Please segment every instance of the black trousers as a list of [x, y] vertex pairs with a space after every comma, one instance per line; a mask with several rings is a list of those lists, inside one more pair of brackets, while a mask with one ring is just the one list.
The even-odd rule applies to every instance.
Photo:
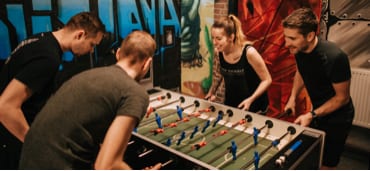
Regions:
[[23, 143], [20, 141], [8, 131], [7, 130], [3, 125], [0, 125], [0, 170], [17, 170], [18, 168], [19, 163], [20, 159], [21, 151]]

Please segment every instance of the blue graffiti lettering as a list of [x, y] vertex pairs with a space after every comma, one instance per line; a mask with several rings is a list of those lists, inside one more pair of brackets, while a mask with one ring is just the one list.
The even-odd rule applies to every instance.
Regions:
[[[180, 34], [180, 25], [176, 8], [173, 0], [116, 0], [117, 4], [117, 10], [115, 14], [113, 11], [113, 0], [108, 0], [104, 1], [98, 1], [98, 12], [103, 21], [108, 26], [107, 31], [113, 32], [114, 28], [116, 28], [116, 37], [120, 37], [124, 38], [128, 34], [134, 30], [145, 30], [156, 37], [159, 45], [160, 53], [164, 51], [168, 48], [173, 48], [175, 42], [170, 40], [166, 43], [162, 43], [162, 37], [167, 36], [168, 39], [175, 38], [179, 38]], [[31, 30], [35, 33], [46, 31], [52, 31], [52, 22], [50, 16], [30, 16], [32, 25], [25, 25], [27, 17], [24, 16], [24, 10], [38, 10], [43, 9], [47, 11], [53, 9], [48, 1], [32, 1], [34, 9], [14, 0], [16, 3], [14, 4], [9, 0], [6, 5], [7, 15], [1, 17], [2, 19], [0, 22], [4, 23], [3, 19], [5, 19], [14, 27], [17, 34], [17, 41], [19, 42], [27, 37], [27, 33]], [[76, 1], [72, 0], [66, 0], [66, 2], [62, 1], [58, 1], [57, 8], [59, 12], [58, 15], [58, 20], [64, 23], [72, 16], [79, 12], [89, 10], [89, 0]], [[2, 31], [1, 38], [5, 44], [0, 47], [0, 59], [5, 59], [10, 52], [10, 48], [16, 46], [10, 40], [9, 29], [8, 25], [2, 24], [0, 30]], [[168, 27], [171, 31], [171, 35], [168, 37]], [[114, 21], [112, 16], [116, 16], [118, 20]]]

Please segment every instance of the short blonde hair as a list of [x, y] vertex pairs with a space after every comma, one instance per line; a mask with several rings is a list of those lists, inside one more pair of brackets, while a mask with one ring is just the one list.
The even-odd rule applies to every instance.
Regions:
[[131, 57], [131, 62], [129, 63], [134, 64], [139, 61], [142, 61], [147, 58], [150, 57], [154, 56], [154, 55], [156, 48], [156, 43], [155, 41], [150, 34], [144, 31], [133, 31], [133, 32], [126, 36], [124, 40], [122, 42], [120, 49], [120, 58], [123, 57]]

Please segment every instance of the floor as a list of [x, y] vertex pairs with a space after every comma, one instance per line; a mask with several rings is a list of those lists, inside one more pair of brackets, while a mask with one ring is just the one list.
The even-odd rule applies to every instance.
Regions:
[[351, 131], [349, 136], [347, 139], [347, 141], [344, 153], [342, 155], [341, 160], [337, 168], [337, 169], [342, 170], [370, 170], [370, 129], [354, 126]]

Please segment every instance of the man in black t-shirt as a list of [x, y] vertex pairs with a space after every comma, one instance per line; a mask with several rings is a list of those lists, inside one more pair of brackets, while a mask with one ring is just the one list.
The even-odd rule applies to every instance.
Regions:
[[295, 11], [283, 20], [284, 33], [286, 46], [290, 51], [296, 57], [297, 69], [295, 76], [291, 95], [286, 105], [285, 110], [292, 109], [293, 113], [295, 108], [295, 99], [304, 86], [306, 88], [312, 103], [312, 111], [301, 115], [294, 122], [303, 126], [310, 126], [314, 128], [322, 130], [326, 133], [322, 165], [321, 169], [335, 169], [339, 162], [342, 151], [343, 152], [345, 141], [351, 128], [354, 115], [354, 110], [349, 90], [350, 86], [351, 74], [349, 62], [347, 55], [333, 43], [319, 39], [316, 34], [318, 27], [318, 22], [317, 18], [310, 8], [302, 8]]
[[17, 169], [22, 145], [23, 142], [30, 125], [41, 108], [54, 90], [54, 79], [61, 63], [61, 56], [63, 52], [70, 51], [77, 56], [93, 52], [93, 48], [100, 42], [105, 32], [105, 27], [98, 17], [88, 12], [82, 12], [72, 17], [63, 28], [57, 31], [41, 33], [30, 37], [19, 44], [13, 51], [8, 58], [5, 63], [0, 74], [0, 136], [0, 169]]

